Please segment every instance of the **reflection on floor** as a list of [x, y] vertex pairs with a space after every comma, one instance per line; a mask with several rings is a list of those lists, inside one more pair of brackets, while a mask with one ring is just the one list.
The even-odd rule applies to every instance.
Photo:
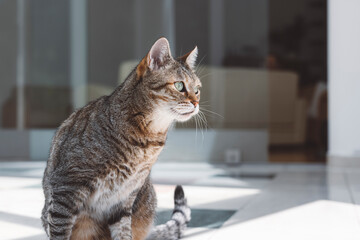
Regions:
[[[192, 208], [192, 219], [184, 239], [221, 239], [285, 239], [317, 239], [335, 240], [342, 239], [360, 239], [360, 169], [347, 169], [327, 168], [323, 165], [288, 165], [280, 164], [258, 165], [246, 165], [230, 168], [197, 163], [191, 164], [157, 163], [154, 168], [152, 174], [158, 197], [158, 203], [159, 209], [157, 222], [161, 223], [168, 219], [173, 205], [173, 193], [175, 184], [183, 184], [189, 203]], [[41, 186], [41, 179], [45, 163], [41, 162], [23, 162], [11, 163], [1, 162], [0, 167], [0, 240], [13, 239], [37, 240], [46, 239], [39, 219], [43, 201], [43, 196]]]

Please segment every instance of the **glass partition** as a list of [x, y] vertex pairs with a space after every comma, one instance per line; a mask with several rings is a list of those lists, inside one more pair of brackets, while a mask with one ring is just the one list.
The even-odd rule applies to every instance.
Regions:
[[[164, 36], [169, 39], [173, 56], [180, 56], [193, 49], [196, 44], [199, 49], [197, 72], [203, 83], [200, 106], [202, 112], [197, 118], [185, 123], [178, 123], [169, 134], [168, 149], [161, 156], [160, 161], [206, 161], [218, 163], [268, 162], [268, 148], [275, 156], [286, 147], [306, 146], [308, 142], [308, 110], [318, 114], [312, 91], [326, 76], [326, 29], [322, 27], [326, 18], [324, 1], [297, 1], [293, 4], [287, 3], [287, 11], [283, 11], [283, 1], [213, 0], [159, 0], [149, 1], [143, 0], [101, 1], [91, 0], [65, 1], [45, 0], [2, 0], [0, 4], [0, 49], [2, 53], [0, 57], [0, 137], [1, 143], [0, 158], [46, 159], [51, 138], [55, 130], [74, 110], [103, 95], [109, 94], [121, 83], [159, 37]], [[313, 137], [322, 149], [326, 147], [321, 140], [318, 117], [312, 127], [318, 132]], [[188, 149], [188, 155], [176, 154], [178, 149]]]

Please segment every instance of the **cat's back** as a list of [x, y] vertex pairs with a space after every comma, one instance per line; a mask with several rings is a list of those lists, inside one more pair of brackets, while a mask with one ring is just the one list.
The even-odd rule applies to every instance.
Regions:
[[47, 168], [53, 169], [58, 165], [64, 165], [68, 161], [81, 160], [86, 157], [86, 149], [95, 142], [100, 135], [102, 131], [107, 130], [111, 131], [111, 125], [107, 110], [109, 105], [108, 100], [108, 96], [104, 96], [89, 103], [88, 104], [72, 113], [60, 126], [54, 135], [50, 151]]

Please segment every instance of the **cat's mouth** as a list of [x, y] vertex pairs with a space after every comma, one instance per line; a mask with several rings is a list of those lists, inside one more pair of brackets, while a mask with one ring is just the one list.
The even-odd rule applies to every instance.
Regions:
[[181, 110], [174, 108], [171, 110], [178, 115], [184, 116], [188, 116], [191, 115], [195, 113], [197, 109], [196, 108], [185, 110], [181, 109]]
[[181, 115], [186, 116], [192, 115], [195, 111], [195, 109], [189, 112], [184, 113], [180, 113]]

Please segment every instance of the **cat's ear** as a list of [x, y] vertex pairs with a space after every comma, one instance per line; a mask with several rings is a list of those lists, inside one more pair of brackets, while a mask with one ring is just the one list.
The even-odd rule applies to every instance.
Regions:
[[171, 55], [169, 43], [167, 39], [163, 37], [156, 41], [149, 52], [147, 56], [147, 63], [150, 70], [155, 70], [159, 69], [165, 65], [167, 59], [171, 58]]
[[196, 62], [198, 54], [198, 50], [197, 45], [194, 49], [178, 59], [181, 59], [179, 60], [189, 65], [190, 67], [190, 68], [194, 69]]
[[163, 37], [156, 41], [151, 48], [149, 52], [141, 61], [138, 65], [136, 70], [137, 78], [138, 79], [142, 77], [145, 73], [148, 68], [151, 71], [158, 69], [159, 69], [166, 64], [166, 60], [170, 58], [172, 58], [171, 55], [169, 43], [167, 39]]

